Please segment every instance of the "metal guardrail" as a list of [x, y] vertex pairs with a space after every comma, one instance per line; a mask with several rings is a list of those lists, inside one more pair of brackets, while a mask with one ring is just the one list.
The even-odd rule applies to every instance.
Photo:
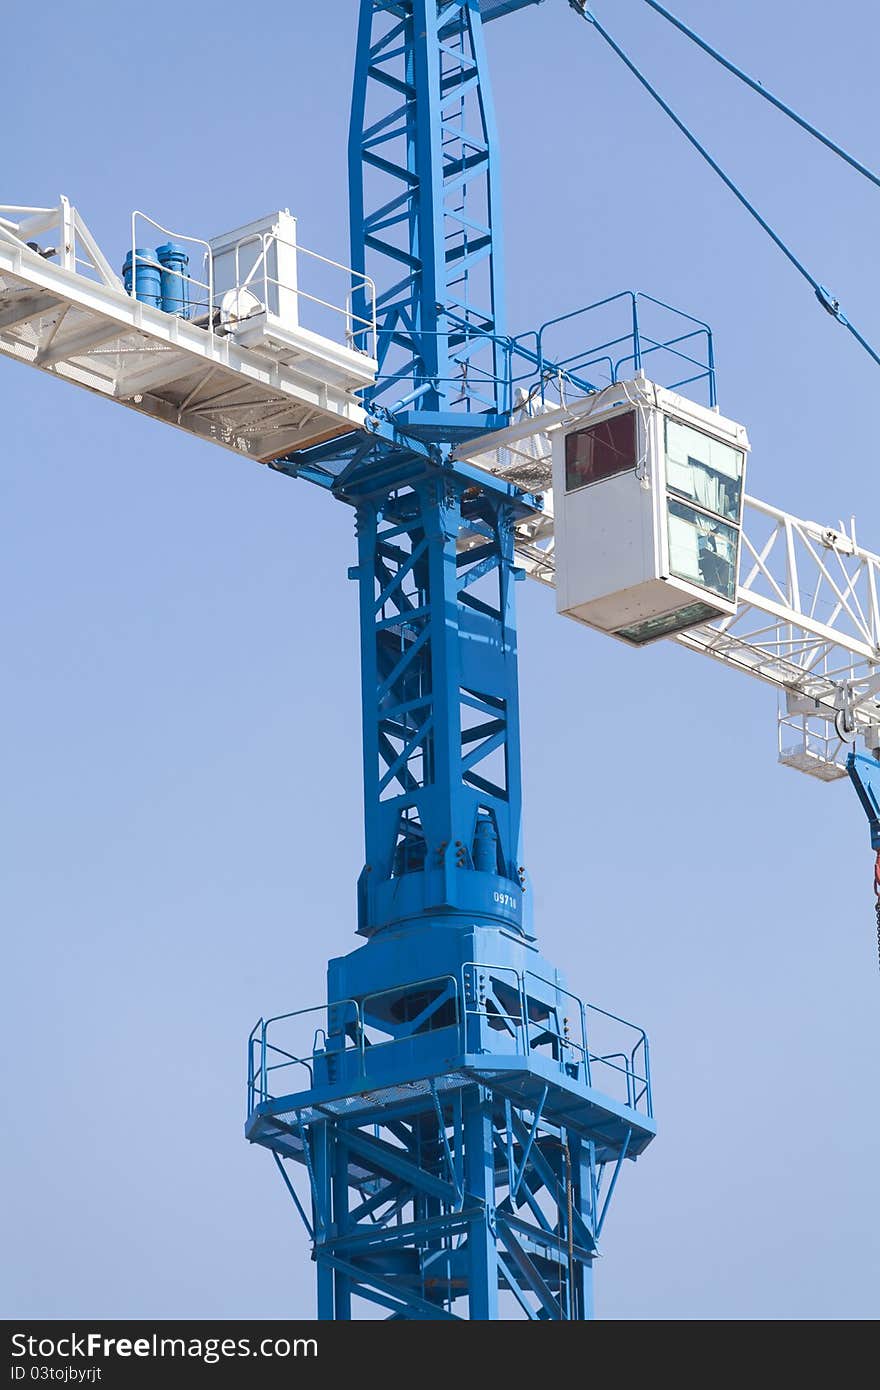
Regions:
[[[57, 206], [49, 208], [20, 205], [0, 205], [0, 230], [11, 236], [15, 241], [36, 249], [39, 255], [64, 269], [83, 275], [87, 278], [114, 289], [121, 289], [121, 280], [109, 263], [77, 210], [66, 197], [62, 196]], [[54, 244], [40, 246], [33, 239], [48, 235]]]
[[[501, 1020], [513, 1027], [519, 1052], [527, 1056], [547, 1043], [562, 1072], [581, 1076], [590, 1087], [610, 1071], [619, 1079], [617, 1098], [649, 1117], [653, 1115], [648, 1040], [643, 1030], [616, 1015], [584, 1001], [555, 982], [531, 972], [518, 972], [512, 967], [498, 967], [479, 962], [468, 962], [461, 968], [465, 1012]], [[511, 976], [516, 980], [517, 1012], [498, 1008], [497, 999], [488, 1000], [488, 990], [468, 984], [466, 972], [473, 970], [488, 982], [495, 978], [503, 986]], [[599, 1052], [591, 1047], [592, 1020], [604, 1019], [624, 1030], [629, 1044], [622, 1048], [619, 1041], [612, 1051]], [[537, 1019], [530, 1016], [536, 1007], [547, 1014]], [[578, 1025], [578, 1032], [572, 1033], [572, 1020]], [[558, 1015], [566, 1006], [570, 1005], [568, 1014]], [[607, 1094], [614, 1094], [609, 1083]]]
[[[381, 374], [369, 392], [372, 399], [386, 398], [398, 383], [404, 390], [403, 398], [383, 408], [392, 415], [431, 391], [446, 388], [452, 407], [474, 402], [509, 413], [527, 400], [564, 403], [567, 395], [584, 395], [650, 365], [652, 377], [672, 391], [705, 381], [710, 405], [717, 399], [713, 337], [709, 325], [648, 294], [628, 290], [554, 317], [535, 329], [514, 337], [490, 334], [449, 309], [445, 311], [446, 327], [435, 335], [476, 350], [452, 377], [413, 383], [410, 367]], [[371, 277], [276, 234], [257, 232], [241, 238], [234, 252], [257, 240], [261, 249], [245, 273], [236, 276], [238, 290], [251, 292], [263, 308], [270, 302], [272, 292], [289, 294], [330, 321], [341, 320], [345, 344], [374, 358], [384, 356], [388, 341], [400, 336], [399, 325], [378, 323], [376, 287]], [[129, 264], [130, 294], [137, 299], [138, 269], [146, 266], [137, 243], [156, 238], [142, 234], [147, 226], [172, 242], [195, 248], [191, 266], [182, 269], [171, 260], [145, 262], [164, 282], [180, 280], [179, 314], [214, 334], [220, 309], [216, 287], [215, 256], [207, 240], [170, 229], [138, 209], [131, 215]], [[58, 245], [53, 254], [64, 268], [75, 269], [115, 287], [121, 283], [74, 208], [64, 198], [56, 209], [5, 205], [0, 208], [0, 228], [26, 238], [57, 228]], [[269, 274], [272, 242], [295, 251], [298, 263], [340, 276], [344, 282], [337, 297], [288, 284]], [[557, 337], [574, 334], [577, 341], [591, 341], [591, 329], [605, 310], [614, 315], [622, 308], [626, 325], [585, 349], [568, 350], [571, 342], [556, 350]], [[488, 365], [477, 360], [480, 346], [492, 350]], [[659, 325], [670, 314], [672, 332]], [[355, 312], [355, 302], [367, 311]], [[196, 274], [196, 259], [203, 268]]]
[[[269, 1077], [280, 1071], [288, 1071], [297, 1066], [307, 1073], [309, 1087], [314, 1083], [316, 1057], [326, 1055], [326, 1046], [319, 1049], [319, 1038], [323, 1038], [325, 1045], [330, 1035], [344, 1039], [349, 1036], [349, 1030], [353, 1029], [359, 1041], [363, 1035], [358, 1004], [353, 1000], [344, 1000], [329, 1004], [314, 1006], [259, 1020], [251, 1031], [248, 1041], [248, 1114], [252, 1113], [256, 1105], [275, 1098], [276, 1092], [269, 1088]], [[301, 1020], [320, 1014], [325, 1020], [325, 1025], [314, 1028], [311, 1049], [305, 1052], [294, 1052], [269, 1039], [269, 1032], [274, 1026], [295, 1020]], [[338, 1052], [345, 1052], [351, 1050], [344, 1045]], [[354, 1045], [360, 1047], [358, 1040]]]
[[[454, 976], [442, 975], [381, 990], [364, 997], [360, 1002], [350, 999], [294, 1011], [257, 1022], [248, 1039], [248, 1073], [249, 1115], [257, 1104], [273, 1099], [280, 1093], [270, 1089], [269, 1080], [276, 1073], [299, 1067], [307, 1073], [309, 1087], [313, 1085], [318, 1064], [356, 1055], [358, 1076], [366, 1082], [368, 1074], [368, 1056], [374, 1051], [409, 1041], [436, 1010], [449, 1000], [454, 1003], [455, 1025], [459, 1030], [459, 1040], [463, 1048], [462, 1013], [459, 1004], [458, 983]], [[369, 1007], [396, 994], [416, 995], [438, 985], [452, 987], [445, 994], [441, 988], [414, 1019], [401, 1021], [395, 1032], [379, 1038], [373, 1035], [382, 1028], [379, 1016]], [[313, 1030], [311, 1049], [307, 1051], [293, 1050], [270, 1038], [270, 1031], [295, 1020], [305, 1020], [315, 1015], [323, 1016], [325, 1023]]]
[[[275, 234], [255, 233], [240, 240], [234, 247], [237, 290], [253, 292], [264, 307], [270, 303], [270, 288], [295, 295], [298, 303], [304, 301], [341, 317], [345, 324], [345, 344], [375, 357], [377, 352], [376, 287], [371, 277], [357, 273], [347, 266]], [[284, 246], [295, 252], [298, 264], [302, 257], [343, 274], [349, 286], [343, 303], [339, 304], [303, 289], [299, 284], [292, 286], [268, 273], [273, 246]], [[259, 245], [259, 253], [247, 274], [242, 278], [240, 266], [241, 250], [255, 243]], [[370, 317], [356, 314], [353, 307], [355, 297], [360, 297], [373, 307]]]
[[[458, 352], [464, 344], [474, 349], [454, 376], [438, 378], [418, 385], [396, 405], [384, 407], [392, 414], [425, 393], [446, 387], [449, 407], [476, 402], [487, 409], [497, 404], [503, 414], [521, 406], [520, 396], [544, 405], [565, 404], [566, 396], [586, 394], [631, 376], [649, 364], [651, 377], [672, 391], [705, 382], [709, 406], [717, 405], [714, 341], [710, 325], [644, 292], [627, 290], [552, 318], [538, 328], [513, 337], [490, 333], [450, 310], [443, 313], [450, 327], [433, 335], [453, 341]], [[605, 309], [615, 318], [619, 307], [624, 311], [626, 326], [586, 348], [554, 350], [553, 339], [568, 333], [590, 341], [591, 326]], [[377, 398], [411, 379], [409, 366], [379, 376], [373, 393]], [[378, 326], [379, 342], [396, 339], [401, 331], [397, 323]], [[481, 364], [474, 353], [482, 346], [493, 349], [491, 364]], [[671, 332], [661, 332], [661, 320], [671, 314]]]
[[[548, 320], [537, 329], [510, 339], [508, 376], [511, 386], [528, 384], [528, 374], [515, 376], [511, 365], [517, 357], [533, 365], [532, 381], [536, 393], [545, 404], [547, 390], [554, 386], [563, 405], [565, 387], [570, 386], [581, 395], [596, 389], [596, 383], [584, 374], [599, 365], [608, 368], [606, 385], [625, 379], [642, 369], [647, 358], [665, 352], [686, 376], [660, 383], [672, 390], [706, 380], [710, 406], [716, 405], [714, 342], [710, 327], [702, 321], [644, 292], [627, 290]], [[551, 351], [550, 344], [554, 331], [617, 305], [625, 306], [627, 313], [627, 329], [585, 349], [559, 356]], [[676, 325], [671, 336], [655, 336], [660, 326], [649, 333], [646, 328], [644, 306], [651, 306], [664, 314], [671, 314]], [[694, 357], [692, 350], [684, 351], [684, 344], [705, 341], [705, 358]], [[654, 371], [655, 380], [664, 374]], [[514, 404], [511, 396], [508, 409]]]
[[[595, 1086], [649, 1118], [653, 1115], [648, 1042], [643, 1030], [616, 1015], [585, 1002], [552, 980], [507, 966], [466, 961], [457, 980], [453, 975], [435, 976], [383, 990], [358, 1000], [348, 999], [258, 1020], [248, 1039], [248, 1115], [260, 1104], [314, 1085], [317, 1068], [355, 1057], [356, 1076], [366, 1085], [370, 1080], [370, 1055], [425, 1036], [424, 1026], [448, 1001], [453, 1004], [453, 1020], [439, 1026], [456, 1028], [461, 1054], [469, 1051], [469, 1019], [480, 1017], [510, 1030], [518, 1055], [552, 1057], [563, 1074]], [[389, 1021], [375, 1012], [376, 1004], [397, 994], [430, 996], [413, 1019], [398, 1021], [393, 1031], [382, 1027]], [[303, 1024], [313, 1032], [308, 1051], [278, 1036], [284, 1025], [301, 1033]], [[613, 1024], [607, 1051], [591, 1046], [591, 1036]], [[510, 1001], [504, 1008], [493, 991], [493, 980]], [[280, 1073], [284, 1076], [283, 1089], [276, 1088]]]
[[[240, 296], [252, 295], [262, 313], [270, 303], [272, 290], [295, 297], [297, 305], [311, 305], [343, 321], [345, 345], [375, 358], [377, 351], [376, 286], [371, 277], [275, 233], [255, 232], [241, 238], [234, 246], [215, 254], [209, 242], [201, 238], [171, 230], [140, 210], [135, 210], [131, 215], [130, 281], [129, 294], [136, 299], [138, 286], [137, 268], [145, 265], [180, 282], [179, 309], [181, 316], [197, 321], [212, 335], [222, 303], [216, 289], [215, 258], [233, 253], [235, 268], [235, 289]], [[271, 252], [281, 245], [295, 253], [298, 269], [303, 261], [339, 273], [346, 288], [337, 302], [303, 288], [300, 283], [290, 284], [270, 274]], [[143, 227], [151, 228], [173, 243], [196, 248], [203, 268], [201, 280], [191, 267], [177, 269], [172, 265], [145, 260], [139, 249], [147, 239], [143, 234]], [[258, 251], [246, 273], [242, 273], [241, 256], [244, 249], [256, 247]], [[367, 317], [353, 311], [355, 298], [371, 307]]]
[[[197, 319], [205, 315], [207, 331], [213, 332], [213, 315], [211, 311], [215, 304], [213, 273], [213, 260], [209, 243], [203, 239], [171, 230], [138, 209], [131, 214], [131, 247], [130, 296], [137, 299], [138, 278], [137, 273], [138, 265], [150, 265], [162, 274], [180, 282], [179, 300], [181, 316]], [[145, 261], [144, 257], [138, 255], [139, 245], [138, 229], [139, 223], [145, 224], [173, 242], [198, 247], [207, 279], [203, 281], [198, 279], [189, 267], [184, 271], [152, 261]], [[141, 247], [145, 238], [140, 239]], [[193, 290], [200, 292], [194, 295]]]

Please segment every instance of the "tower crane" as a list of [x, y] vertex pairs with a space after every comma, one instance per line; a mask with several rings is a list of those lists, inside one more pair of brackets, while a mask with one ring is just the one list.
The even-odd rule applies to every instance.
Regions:
[[[221, 235], [181, 234], [136, 211], [120, 275], [74, 205], [0, 207], [0, 353], [325, 491], [355, 513], [360, 636], [366, 860], [357, 885], [358, 948], [329, 962], [326, 1001], [258, 1022], [248, 1039], [248, 1141], [269, 1151], [314, 1246], [319, 1319], [349, 1320], [360, 1299], [399, 1319], [591, 1318], [593, 1263], [623, 1164], [641, 1157], [655, 1135], [648, 1039], [641, 1028], [577, 995], [537, 946], [523, 850], [515, 582], [529, 578], [555, 589], [558, 612], [637, 647], [668, 640], [776, 688], [780, 762], [825, 781], [850, 775], [865, 808], [880, 863], [880, 557], [861, 546], [854, 523], [814, 524], [746, 492], [747, 431], [718, 412], [713, 336], [708, 325], [641, 291], [613, 295], [512, 337], [505, 318], [497, 136], [485, 52], [485, 27], [544, 0], [361, 0], [349, 148], [351, 256], [345, 266], [301, 245], [296, 219], [285, 209]], [[821, 305], [871, 351], [829, 292], [814, 282]], [[634, 67], [582, 0], [568, 3]]]

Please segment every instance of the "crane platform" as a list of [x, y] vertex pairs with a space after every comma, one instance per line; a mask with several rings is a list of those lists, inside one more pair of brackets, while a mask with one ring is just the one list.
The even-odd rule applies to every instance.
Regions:
[[[448, 1101], [450, 1091], [461, 1091], [476, 1084], [489, 1089], [501, 1104], [506, 1100], [532, 1113], [539, 1109], [544, 1121], [595, 1142], [597, 1163], [613, 1161], [626, 1140], [627, 1157], [636, 1159], [656, 1135], [656, 1124], [651, 1116], [581, 1081], [566, 1075], [550, 1060], [528, 1056], [494, 1056], [461, 1054], [450, 1060], [448, 1072], [432, 1084], [442, 1108]], [[357, 1127], [386, 1121], [389, 1115], [404, 1114], [431, 1103], [433, 1057], [425, 1063], [423, 1076], [414, 1075], [411, 1066], [403, 1065], [397, 1078], [390, 1075], [382, 1082], [373, 1077], [330, 1084], [257, 1103], [245, 1129], [249, 1141], [303, 1161], [301, 1127], [330, 1116], [349, 1120]]]
[[127, 291], [74, 207], [64, 198], [56, 209], [0, 207], [0, 353], [262, 463], [362, 427], [365, 413], [355, 393], [371, 384], [377, 371], [374, 357], [299, 324], [270, 340], [261, 330], [266, 316], [259, 305], [243, 320], [223, 319], [209, 291], [201, 314], [190, 319], [143, 302]]
[[[435, 1106], [447, 1109], [456, 1094], [476, 1084], [493, 1093], [496, 1106], [513, 1105], [595, 1143], [597, 1163], [613, 1162], [623, 1149], [631, 1160], [639, 1157], [655, 1135], [647, 1038], [641, 1028], [568, 992], [533, 951], [509, 943], [505, 964], [462, 962], [443, 957], [444, 944], [426, 943], [435, 965], [442, 960], [442, 973], [369, 995], [358, 971], [368, 969], [376, 952], [394, 959], [395, 943], [388, 942], [340, 959], [331, 970], [334, 981], [354, 990], [352, 996], [258, 1022], [250, 1036], [248, 1056], [249, 1089], [247, 1138], [290, 1158], [302, 1159], [302, 1127], [332, 1116], [358, 1129]], [[513, 956], [530, 956], [526, 966]]]

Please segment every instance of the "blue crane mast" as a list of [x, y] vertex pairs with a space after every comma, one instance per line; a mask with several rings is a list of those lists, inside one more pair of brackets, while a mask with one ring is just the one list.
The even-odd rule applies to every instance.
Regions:
[[[622, 1162], [639, 1156], [654, 1135], [645, 1034], [620, 1022], [624, 1044], [600, 1058], [590, 1042], [592, 1021], [618, 1022], [584, 1005], [537, 949], [523, 849], [515, 591], [514, 524], [526, 505], [518, 488], [449, 459], [454, 443], [507, 422], [510, 390], [497, 358], [504, 328], [498, 153], [483, 26], [537, 0], [362, 0], [350, 135], [351, 255], [358, 288], [368, 274], [377, 285], [379, 379], [369, 398], [376, 429], [281, 459], [274, 466], [328, 483], [355, 510], [361, 639], [366, 860], [358, 886], [358, 929], [366, 944], [329, 964], [327, 1007], [260, 1023], [252, 1035], [248, 1138], [271, 1149], [314, 1240], [320, 1319], [349, 1319], [354, 1294], [388, 1309], [390, 1318], [496, 1318], [505, 1295], [529, 1317], [580, 1320], [592, 1317], [592, 1271], [600, 1231]], [[281, 1040], [302, 1020], [314, 1033], [307, 1087], [290, 1091], [299, 1054]], [[286, 1169], [289, 1159], [307, 1168], [312, 1212], [302, 1209]], [[369, 319], [365, 290], [354, 312]]]

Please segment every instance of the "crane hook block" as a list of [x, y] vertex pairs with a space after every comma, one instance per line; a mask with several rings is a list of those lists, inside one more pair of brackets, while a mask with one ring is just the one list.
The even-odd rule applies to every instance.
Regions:
[[847, 771], [869, 820], [872, 848], [880, 852], [880, 762], [868, 755], [850, 752], [847, 758]]

